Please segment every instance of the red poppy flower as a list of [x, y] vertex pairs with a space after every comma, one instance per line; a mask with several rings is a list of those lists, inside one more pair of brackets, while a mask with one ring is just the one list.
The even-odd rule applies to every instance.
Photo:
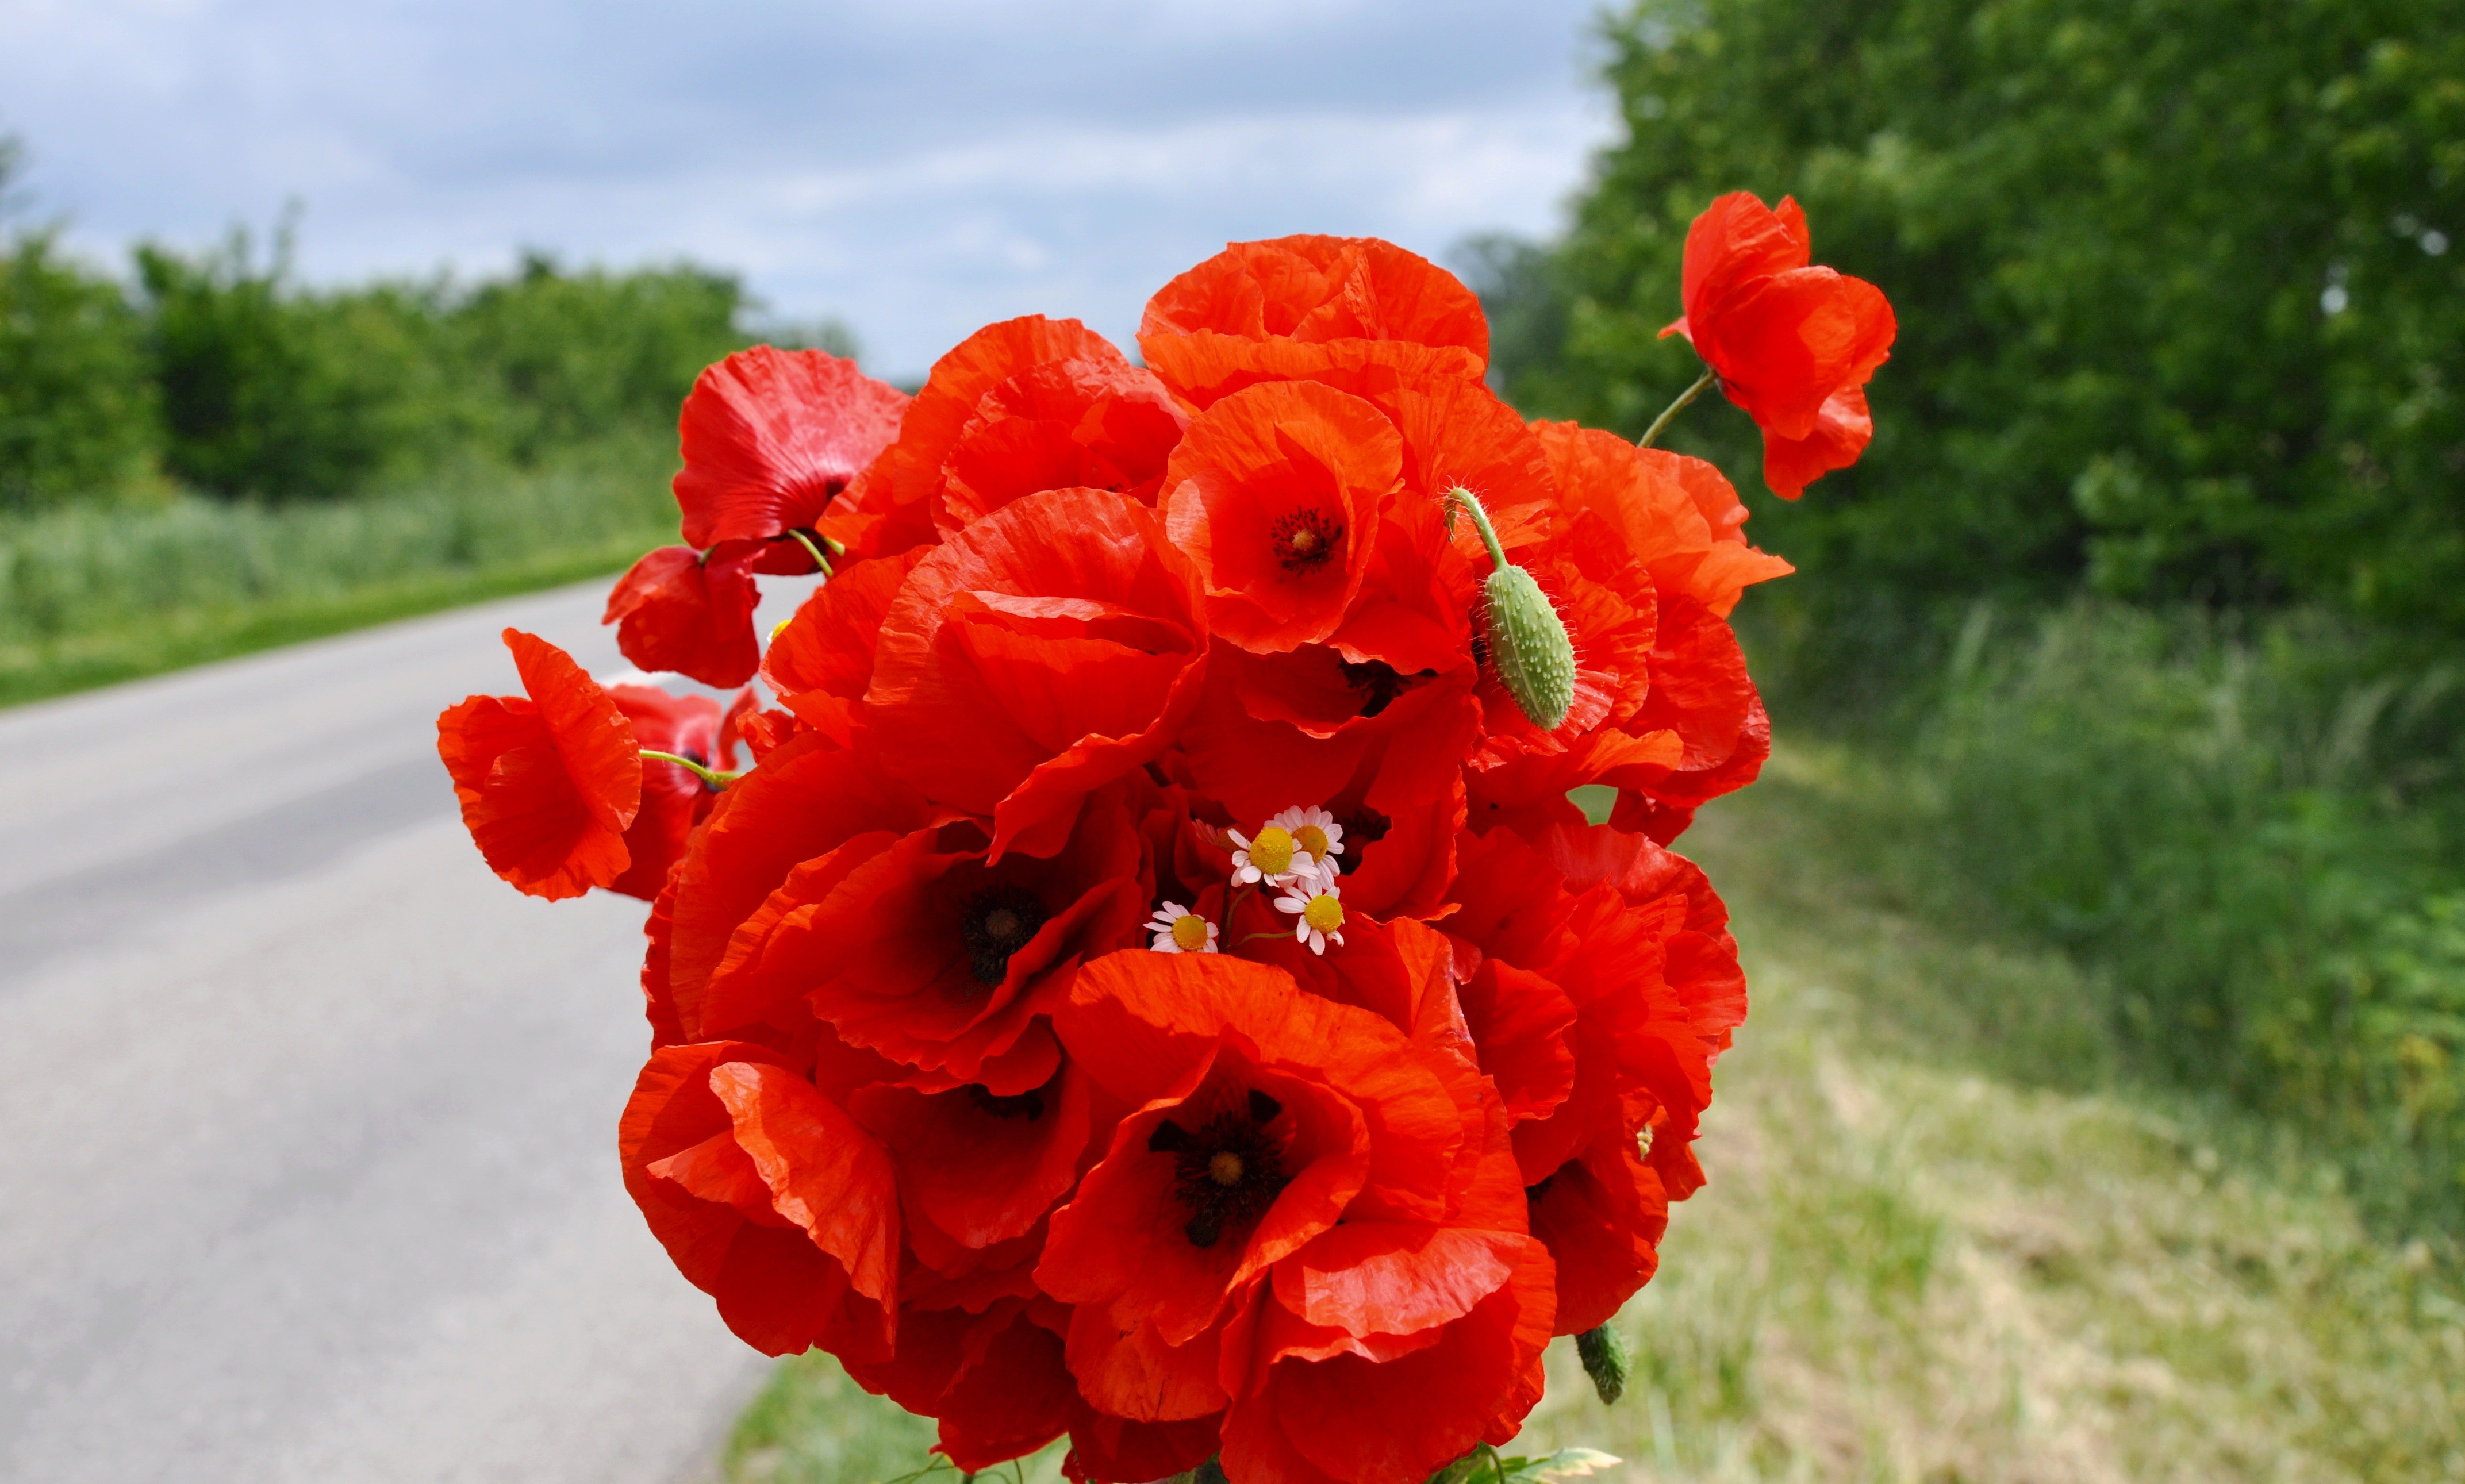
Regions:
[[895, 558], [860, 564], [819, 586], [774, 635], [762, 662], [762, 676], [799, 721], [832, 737], [840, 745], [851, 745], [863, 695], [872, 682], [875, 653], [882, 620], [909, 572], [930, 548], [917, 548]]
[[988, 863], [985, 832], [973, 823], [856, 835], [802, 864], [740, 929], [710, 993], [706, 1025], [742, 1025], [799, 996], [844, 1039], [922, 1073], [935, 1090], [974, 1082], [1004, 1097], [1032, 1094], [1054, 1077], [1059, 1053], [1044, 1019], [1055, 1011], [1081, 960], [1131, 941], [1149, 899], [1142, 872], [1143, 843], [1124, 800], [1111, 792], [1091, 798], [1060, 852], [1048, 860], [1015, 854]]
[[1197, 576], [1151, 511], [1109, 491], [1052, 491], [1015, 501], [954, 537], [917, 565], [883, 619], [865, 711], [887, 765], [937, 801], [992, 819], [992, 852], [1046, 853], [1057, 847], [1085, 793], [1157, 756], [1198, 700], [1208, 627]]
[[1768, 720], [1730, 625], [1689, 598], [1675, 597], [1663, 604], [1652, 656], [1653, 689], [1630, 731], [1673, 731], [1682, 745], [1678, 759], [1665, 767], [1648, 766], [1604, 775], [1602, 780], [1635, 791], [1634, 812], [1612, 820], [1623, 828], [1640, 828], [1665, 845], [1685, 828], [1700, 805], [1753, 782], [1770, 750]]
[[678, 423], [683, 467], [672, 483], [682, 516], [682, 538], [696, 549], [738, 540], [766, 541], [793, 529], [813, 530], [830, 504], [896, 435], [909, 397], [862, 374], [854, 363], [819, 350], [782, 350], [765, 345], [739, 352], [701, 371], [684, 404]]
[[1423, 387], [1444, 382], [1481, 386], [1484, 367], [1480, 357], [1459, 345], [1429, 345], [1404, 341], [1342, 340], [1313, 343], [1279, 337], [1259, 339], [1204, 330], [1189, 334], [1160, 334], [1142, 338], [1142, 350], [1151, 369], [1181, 400], [1202, 411], [1234, 392], [1264, 382], [1315, 380], [1384, 405], [1389, 392], [1400, 387]]
[[1789, 573], [1791, 565], [1747, 545], [1742, 528], [1749, 514], [1723, 475], [1707, 461], [1657, 450], [1642, 450], [1618, 435], [1567, 423], [1537, 422], [1531, 426], [1548, 460], [1561, 504], [1568, 511], [1589, 511], [1604, 521], [1621, 545], [1646, 565], [1659, 589], [1690, 595], [1716, 616], [1726, 618], [1745, 587]]
[[1066, 1064], [1041, 1086], [1001, 1096], [978, 1082], [938, 1093], [881, 1082], [856, 1090], [847, 1099], [852, 1113], [889, 1149], [899, 1173], [902, 1211], [917, 1258], [929, 1268], [958, 1267], [963, 1257], [1027, 1235], [1076, 1182], [1094, 1119], [1085, 1074]]
[[[674, 905], [664, 947], [654, 941], [665, 974], [645, 980], [655, 1024], [674, 1024], [679, 1040], [708, 1040], [723, 1034], [788, 1043], [793, 1034], [787, 1027], [763, 1028], [772, 1006], [757, 1006], [726, 1019], [705, 1021], [712, 980], [726, 960], [737, 933], [800, 864], [863, 833], [918, 830], [933, 818], [929, 805], [886, 772], [871, 755], [843, 751], [820, 734], [807, 733], [784, 744], [722, 794], [673, 874]], [[811, 1020], [793, 1000], [798, 1029]]]
[[[719, 793], [684, 767], [666, 762], [645, 761], [641, 764], [640, 808], [624, 837], [631, 863], [609, 888], [649, 901], [660, 893], [671, 866], [683, 854], [690, 829], [707, 814]], [[686, 757], [707, 765], [715, 764], [721, 717], [719, 705], [706, 697], [675, 695], [655, 686], [616, 683], [606, 692], [631, 723], [638, 748]]]
[[1374, 406], [1354, 397], [1307, 382], [1259, 385], [1222, 400], [1192, 424], [1166, 472], [1166, 522], [1173, 541], [1194, 563], [1205, 580], [1210, 624], [1221, 635], [1246, 649], [1273, 653], [1328, 638], [1344, 619], [1368, 569], [1388, 500], [1398, 486], [1403, 449], [1392, 425]]
[[1469, 664], [1477, 543], [1450, 543], [1443, 496], [1457, 484], [1475, 491], [1510, 544], [1535, 515], [1544, 519], [1552, 493], [1546, 457], [1523, 421], [1479, 382], [1477, 365], [1460, 349], [1438, 350], [1399, 342], [1349, 341], [1319, 345], [1204, 335], [1162, 340], [1160, 369], [1184, 396], [1210, 410], [1237, 391], [1266, 383], [1304, 381], [1368, 401], [1393, 424], [1400, 441], [1399, 494], [1387, 502], [1375, 538], [1375, 554], [1330, 641], [1355, 663], [1378, 662], [1405, 675]]
[[760, 596], [751, 575], [764, 548], [751, 543], [731, 543], [705, 555], [688, 546], [662, 547], [646, 554], [621, 578], [611, 592], [601, 622], [618, 625], [617, 645], [626, 658], [646, 672], [676, 672], [722, 690], [742, 685], [755, 674], [760, 662], [760, 648], [751, 622]]
[[1728, 398], [1752, 415], [1765, 436], [1765, 480], [1782, 498], [1795, 499], [1813, 477], [1854, 462], [1872, 435], [1861, 388], [1887, 356], [1897, 329], [1891, 306], [1876, 286], [1810, 264], [1810, 240], [1802, 210], [1788, 197], [1774, 212], [1749, 192], [1734, 192], [1717, 199], [1689, 228], [1682, 277], [1684, 315], [1661, 333], [1686, 335], [1719, 377]]
[[641, 808], [642, 769], [633, 727], [618, 704], [566, 653], [543, 639], [509, 628], [502, 632], [527, 694], [522, 698], [470, 697], [438, 718], [438, 751], [455, 786], [464, 822], [492, 870], [524, 893], [556, 900], [615, 882], [630, 862], [625, 835]]
[[[1109, 1150], [1055, 1217], [1037, 1280], [1061, 1300], [1101, 1307], [1116, 1335], [1136, 1337], [1145, 1325], [1162, 1346], [1184, 1346], [1221, 1321], [1237, 1290], [1343, 1220], [1437, 1218], [1443, 1214], [1464, 1128], [1455, 1100], [1404, 1032], [1374, 1013], [1305, 994], [1287, 972], [1227, 956], [1130, 951], [1097, 960], [1081, 970], [1056, 1025], [1074, 1058], [1119, 1100], [1140, 1110], [1118, 1126]], [[1204, 1388], [1170, 1392], [1193, 1416], [1211, 1410]], [[1119, 1405], [1125, 1390], [1096, 1382]]]
[[1304, 342], [1360, 339], [1465, 347], [1486, 366], [1489, 332], [1477, 297], [1451, 275], [1426, 259], [1381, 239], [1298, 235], [1232, 245], [1171, 280], [1150, 299], [1143, 319], [1140, 339], [1212, 331], [1250, 338], [1283, 337]]
[[620, 1125], [620, 1149], [628, 1189], [684, 1276], [716, 1297], [722, 1317], [742, 1339], [768, 1355], [788, 1354], [816, 1345], [851, 1359], [887, 1358], [894, 1344], [899, 1223], [894, 1172], [889, 1156], [856, 1122], [767, 1048], [743, 1043], [709, 1043], [663, 1048], [645, 1066]]
[[823, 529], [858, 557], [887, 556], [938, 541], [944, 466], [988, 397], [1016, 375], [1052, 363], [1081, 362], [1127, 372], [1127, 362], [1111, 343], [1077, 321], [1028, 316], [988, 325], [967, 338], [933, 365], [926, 384], [903, 414], [898, 437], [858, 477], [826, 521]]
[[1204, 805], [1245, 831], [1291, 805], [1325, 807], [1344, 825], [1346, 849], [1341, 859], [1346, 909], [1377, 916], [1424, 916], [1438, 911], [1454, 866], [1454, 842], [1465, 817], [1462, 762], [1479, 726], [1470, 669], [1434, 676], [1401, 676], [1375, 665], [1348, 667], [1329, 651], [1305, 651], [1266, 660], [1220, 648], [1201, 704], [1166, 766]]
[[[1532, 1228], [1557, 1254], [1560, 1332], [1574, 1333], [1605, 1321], [1650, 1277], [1669, 1197], [1689, 1195], [1701, 1182], [1688, 1146], [1711, 1094], [1709, 1068], [1744, 1012], [1744, 987], [1722, 906], [1696, 868], [1644, 837], [1612, 830], [1560, 827], [1528, 844], [1503, 830], [1465, 844], [1455, 896], [1461, 909], [1444, 921], [1472, 970], [1460, 996], [1483, 1070], [1493, 1076], [1513, 1118], [1515, 1149], [1532, 1207]], [[1648, 1127], [1653, 1137], [1649, 1163], [1634, 1157], [1636, 1136]]]
[[1123, 364], [1117, 358], [1048, 362], [1015, 373], [985, 394], [944, 459], [936, 521], [944, 532], [961, 529], [1018, 498], [1053, 488], [1101, 487], [1151, 505], [1187, 419], [1163, 383], [1148, 371]]

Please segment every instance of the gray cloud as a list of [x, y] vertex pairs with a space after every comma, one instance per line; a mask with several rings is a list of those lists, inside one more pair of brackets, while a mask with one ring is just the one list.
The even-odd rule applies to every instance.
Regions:
[[1377, 233], [1435, 254], [1470, 230], [1546, 230], [1609, 125], [1582, 75], [1590, 0], [1033, 4], [920, 0], [686, 7], [633, 0], [436, 0], [352, 5], [279, 0], [21, 0], [0, 12], [0, 123], [27, 136], [42, 201], [72, 215], [80, 244], [115, 255], [140, 234], [202, 242], [236, 219], [265, 223], [292, 197], [305, 203], [301, 266], [316, 277], [500, 268], [522, 244], [616, 263], [682, 254], [739, 268], [780, 315], [850, 319], [882, 372], [911, 375], [978, 322], [1033, 310], [1075, 315], [1123, 338], [1148, 290], [1227, 240], [1301, 231]]

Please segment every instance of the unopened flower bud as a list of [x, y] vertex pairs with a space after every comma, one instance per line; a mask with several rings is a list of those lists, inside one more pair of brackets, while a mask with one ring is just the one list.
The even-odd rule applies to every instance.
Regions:
[[1472, 493], [1458, 486], [1445, 497], [1469, 514], [1493, 559], [1494, 569], [1484, 583], [1490, 655], [1500, 680], [1529, 720], [1546, 732], [1564, 724], [1572, 703], [1575, 674], [1574, 652], [1562, 619], [1530, 572], [1508, 562], [1485, 512]]
[[1579, 1356], [1584, 1368], [1592, 1381], [1601, 1401], [1611, 1405], [1623, 1395], [1631, 1370], [1630, 1355], [1623, 1339], [1612, 1325], [1605, 1324], [1578, 1335], [1577, 1341]]

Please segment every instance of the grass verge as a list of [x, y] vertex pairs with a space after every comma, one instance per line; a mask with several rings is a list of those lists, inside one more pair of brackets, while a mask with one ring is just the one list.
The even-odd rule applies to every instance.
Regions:
[[621, 571], [659, 538], [655, 533], [581, 551], [564, 552], [487, 568], [435, 572], [336, 594], [250, 605], [178, 610], [149, 623], [77, 635], [48, 644], [0, 646], [0, 706], [23, 703], [492, 599], [538, 590]]
[[[2000, 1481], [2465, 1479], [2465, 1311], [2422, 1245], [2389, 1246], [2368, 1235], [2337, 1173], [2228, 1107], [2125, 1085], [2090, 986], [2068, 963], [1953, 939], [1877, 907], [1808, 795], [1825, 785], [1821, 757], [1783, 754], [1764, 786], [1714, 808], [1687, 841], [1731, 899], [1755, 991], [1753, 1017], [1721, 1070], [1702, 1151], [1713, 1184], [1675, 1213], [1659, 1276], [1620, 1317], [1638, 1367], [1626, 1400], [1602, 1409], [1564, 1340], [1553, 1349], [1551, 1392], [1526, 1430], [1534, 1450], [1584, 1442], [1622, 1455], [1627, 1479]], [[855, 1388], [825, 1356], [788, 1361], [737, 1428], [722, 1465], [731, 1484], [856, 1484], [897, 1477], [922, 1465], [931, 1427]], [[1026, 1462], [1027, 1484], [1057, 1477], [1057, 1450]]]
[[189, 496], [152, 506], [88, 505], [0, 521], [0, 705], [23, 702], [447, 608], [619, 571], [648, 548], [675, 539], [675, 506], [664, 486], [669, 452], [649, 442], [611, 441], [552, 468], [523, 472], [478, 466], [423, 487], [347, 501], [271, 506], [219, 503]]

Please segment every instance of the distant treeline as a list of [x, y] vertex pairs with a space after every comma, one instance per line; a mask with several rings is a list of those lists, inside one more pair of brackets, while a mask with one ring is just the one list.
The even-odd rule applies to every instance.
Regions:
[[2277, 1116], [2342, 1153], [2366, 1205], [2395, 1227], [2438, 1233], [2465, 1260], [2465, 0], [1639, 0], [1608, 19], [1606, 73], [1625, 125], [1559, 242], [1477, 241], [1464, 255], [1493, 320], [1494, 373], [1521, 410], [1638, 432], [1699, 370], [1683, 340], [1670, 339], [1688, 222], [1720, 192], [1743, 188], [1806, 206], [1817, 260], [1881, 285], [1899, 311], [1899, 340], [1870, 388], [1877, 433], [1865, 458], [1786, 507], [1761, 489], [1752, 423], [1708, 397], [1677, 421], [1672, 446], [1721, 461], [1757, 512], [1749, 533], [1802, 570], [1752, 595], [1741, 612], [1783, 739], [1830, 731], [1887, 765], [1851, 803], [1860, 859], [1904, 901], [2061, 947], [2096, 971], [2107, 1022], [2130, 1065]]
[[[288, 223], [263, 251], [241, 230], [202, 255], [141, 245], [124, 278], [68, 255], [56, 226], [31, 223], [0, 233], [0, 510], [30, 510], [172, 484], [211, 497], [285, 500], [328, 498], [417, 481], [472, 461], [528, 469], [582, 444], [672, 428], [678, 404], [701, 367], [748, 343], [750, 300], [736, 276], [684, 263], [622, 271], [570, 270], [535, 252], [510, 277], [468, 282], [445, 277], [336, 288], [305, 286], [293, 276]], [[845, 330], [829, 325], [765, 337], [852, 351]], [[0, 190], [5, 190], [16, 151], [0, 140]]]

